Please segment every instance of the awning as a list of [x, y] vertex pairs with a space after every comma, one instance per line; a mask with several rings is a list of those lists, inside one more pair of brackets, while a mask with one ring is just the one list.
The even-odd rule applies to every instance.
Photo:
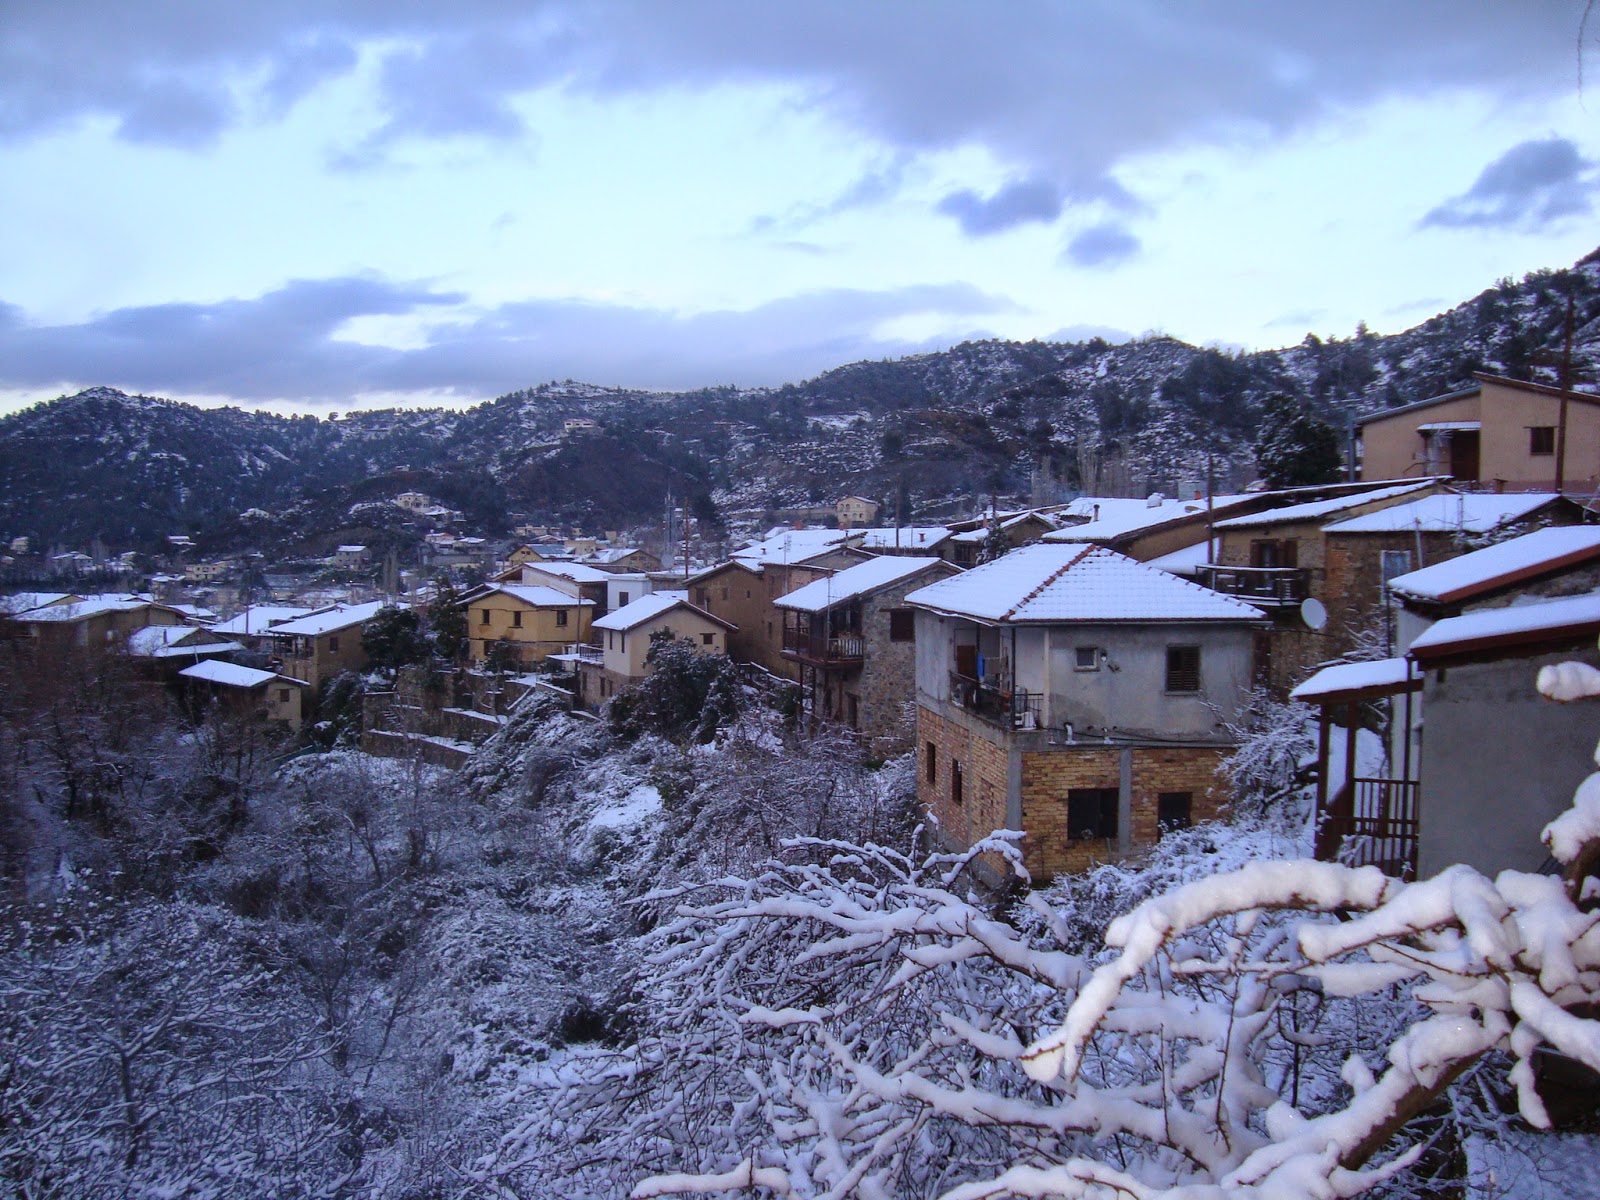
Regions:
[[1376, 698], [1422, 689], [1421, 673], [1412, 674], [1405, 658], [1397, 658], [1334, 665], [1324, 668], [1293, 689], [1290, 698], [1320, 705]]

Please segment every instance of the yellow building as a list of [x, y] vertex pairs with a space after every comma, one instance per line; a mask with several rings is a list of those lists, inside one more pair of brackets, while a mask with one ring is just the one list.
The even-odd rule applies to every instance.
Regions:
[[594, 602], [565, 594], [550, 587], [507, 583], [490, 585], [473, 593], [460, 602], [468, 616], [469, 657], [475, 664], [485, 661], [496, 641], [514, 644], [524, 665], [539, 662], [552, 653], [568, 653], [589, 639]]
[[[1502, 490], [1560, 490], [1593, 493], [1600, 484], [1600, 397], [1479, 373], [1470, 388], [1359, 418], [1364, 481], [1449, 475], [1459, 482], [1476, 483]], [[1566, 410], [1564, 446], [1560, 432], [1563, 406]]]
[[580, 665], [579, 703], [596, 705], [644, 678], [652, 670], [648, 658], [654, 635], [666, 630], [676, 639], [687, 640], [702, 653], [727, 654], [727, 635], [737, 627], [688, 601], [683, 592], [665, 591], [644, 596], [595, 621], [593, 626], [602, 639], [600, 660], [588, 659]]

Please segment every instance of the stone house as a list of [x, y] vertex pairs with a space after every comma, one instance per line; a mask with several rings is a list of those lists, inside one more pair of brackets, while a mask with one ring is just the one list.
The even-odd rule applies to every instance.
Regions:
[[963, 849], [1000, 827], [1022, 830], [1024, 863], [1036, 879], [1126, 857], [1156, 842], [1163, 830], [1213, 816], [1228, 800], [1216, 766], [1234, 746], [1227, 729], [1251, 680], [1253, 634], [1264, 622], [1260, 610], [1103, 548], [1090, 546], [1033, 546], [907, 594], [906, 603], [915, 610], [918, 794], [949, 846]]
[[281, 605], [253, 605], [245, 608], [227, 620], [216, 623], [211, 626], [213, 632], [238, 642], [248, 650], [262, 649], [267, 633], [272, 629], [289, 621], [311, 615], [316, 610], [299, 606]]
[[283, 724], [292, 731], [299, 731], [305, 716], [305, 694], [310, 688], [306, 682], [279, 674], [215, 660], [206, 660], [187, 667], [177, 674], [188, 685], [190, 710], [200, 716], [213, 704], [232, 714]]
[[129, 656], [136, 661], [147, 676], [170, 680], [176, 677], [182, 668], [208, 658], [225, 657], [239, 652], [242, 648], [240, 644], [204, 628], [168, 624], [148, 626], [134, 631], [121, 641], [121, 645]]
[[538, 663], [553, 654], [570, 653], [591, 638], [591, 625], [596, 607], [593, 600], [548, 586], [504, 583], [483, 586], [463, 597], [457, 604], [468, 613], [468, 657], [475, 665], [485, 662], [497, 641], [513, 644], [523, 665]]
[[1012, 549], [1036, 543], [1059, 528], [1059, 523], [1043, 511], [1030, 510], [1021, 512], [998, 514], [991, 518], [976, 519], [962, 523], [943, 545], [944, 557], [959, 567], [970, 568], [979, 562], [985, 543], [991, 538], [991, 528], [997, 525], [1007, 548]]
[[1358, 417], [1363, 479], [1381, 479], [1443, 474], [1465, 483], [1481, 483], [1499, 490], [1595, 491], [1600, 485], [1600, 397], [1476, 372], [1473, 386], [1405, 406]]
[[530, 586], [550, 588], [586, 602], [592, 607], [591, 617], [603, 616], [608, 612], [614, 580], [613, 574], [588, 565], [574, 562], [545, 561], [525, 563], [520, 570], [521, 583]]
[[728, 634], [734, 629], [728, 622], [689, 602], [684, 592], [662, 591], [650, 594], [593, 622], [601, 641], [599, 658], [587, 654], [577, 665], [578, 681], [577, 703], [586, 707], [595, 707], [643, 679], [653, 667], [647, 661], [653, 638], [664, 631], [675, 638], [687, 640], [701, 653], [726, 654]]
[[[1332, 610], [1329, 600], [1327, 546], [1323, 531], [1327, 525], [1444, 490], [1442, 479], [1404, 483], [1227, 518], [1215, 523], [1214, 561], [1200, 568], [1198, 580], [1213, 589], [1262, 608], [1273, 617], [1273, 626], [1258, 639], [1257, 664], [1261, 680], [1282, 694], [1305, 678], [1316, 666], [1348, 652], [1358, 623], [1353, 619], [1324, 620]], [[1333, 601], [1343, 606], [1344, 596]]]
[[358, 672], [365, 669], [368, 659], [362, 644], [362, 628], [387, 604], [384, 600], [357, 605], [336, 605], [307, 616], [275, 625], [265, 633], [273, 656], [268, 666], [278, 672], [306, 683], [315, 697], [326, 682], [345, 671]]
[[882, 758], [906, 749], [911, 731], [906, 718], [915, 689], [915, 612], [904, 603], [908, 592], [958, 573], [958, 569], [940, 558], [887, 556], [871, 559], [814, 581], [773, 601], [784, 622], [781, 656], [795, 667], [808, 694], [807, 705], [812, 724], [825, 720], [858, 731], [874, 755]]

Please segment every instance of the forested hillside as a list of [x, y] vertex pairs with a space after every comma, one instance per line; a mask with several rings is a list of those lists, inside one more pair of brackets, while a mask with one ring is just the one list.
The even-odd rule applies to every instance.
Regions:
[[[1153, 335], [1122, 344], [977, 342], [899, 360], [848, 364], [802, 383], [767, 389], [722, 388], [659, 394], [551, 381], [468, 409], [358, 411], [327, 420], [190, 406], [98, 388], [0, 419], [0, 533], [31, 536], [44, 545], [83, 544], [96, 537], [117, 548], [148, 546], [170, 533], [189, 533], [214, 550], [282, 547], [352, 523], [351, 508], [412, 487], [462, 510], [479, 532], [501, 533], [512, 515], [611, 529], [656, 519], [668, 494], [699, 507], [751, 512], [824, 502], [850, 491], [890, 500], [903, 494], [909, 517], [1033, 490], [1138, 494], [1204, 479], [1209, 463], [1226, 483], [1255, 477], [1253, 445], [1265, 399], [1279, 393], [1296, 397], [1340, 430], [1352, 413], [1415, 401], [1465, 385], [1479, 369], [1551, 382], [1559, 378], [1569, 295], [1574, 319], [1574, 383], [1588, 388], [1600, 332], [1599, 252], [1571, 269], [1499, 282], [1472, 299], [1402, 334], [1306, 339], [1290, 349], [1236, 354]], [[579, 415], [599, 422], [594, 435], [563, 436], [563, 421]]]

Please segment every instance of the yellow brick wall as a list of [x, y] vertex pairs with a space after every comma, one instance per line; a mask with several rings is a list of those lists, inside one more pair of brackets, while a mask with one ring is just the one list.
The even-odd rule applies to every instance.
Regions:
[[[936, 818], [947, 842], [960, 849], [1007, 825], [1008, 757], [1003, 747], [919, 705], [917, 749], [918, 793], [922, 806]], [[954, 774], [952, 764], [959, 760], [963, 773], [963, 802], [958, 805], [952, 801], [951, 786]], [[928, 743], [934, 744], [937, 760], [936, 778], [930, 782], [928, 775]]]

